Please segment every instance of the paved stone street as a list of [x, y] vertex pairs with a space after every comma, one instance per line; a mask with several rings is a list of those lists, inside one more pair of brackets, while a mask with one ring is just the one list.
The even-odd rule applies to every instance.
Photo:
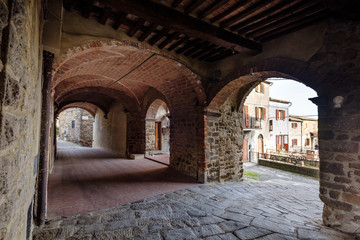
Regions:
[[211, 240], [252, 239], [273, 240], [310, 239], [322, 240], [337, 239], [355, 239], [355, 237], [335, 231], [322, 225], [321, 215], [322, 211], [322, 204], [318, 197], [318, 184], [316, 180], [295, 175], [278, 170], [255, 166], [246, 163], [245, 170], [260, 174], [260, 180], [246, 179], [242, 182], [232, 183], [200, 185], [164, 194], [105, 210], [82, 214], [76, 216], [48, 222], [43, 230], [35, 229], [34, 239], [165, 239], [204, 239]]

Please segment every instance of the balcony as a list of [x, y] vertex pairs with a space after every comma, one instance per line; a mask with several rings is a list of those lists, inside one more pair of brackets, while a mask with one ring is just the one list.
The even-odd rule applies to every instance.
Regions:
[[259, 129], [263, 128], [262, 127], [262, 123], [263, 125], [262, 121], [264, 120], [257, 119], [254, 117], [250, 117], [247, 119], [244, 118], [244, 130]]

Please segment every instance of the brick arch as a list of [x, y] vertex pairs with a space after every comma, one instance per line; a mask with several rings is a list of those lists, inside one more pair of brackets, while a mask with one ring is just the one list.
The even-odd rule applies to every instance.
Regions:
[[167, 105], [164, 101], [160, 99], [155, 99], [157, 100], [154, 100], [148, 108], [146, 114], [146, 119], [155, 119], [157, 113], [161, 106], [167, 106]]
[[219, 108], [234, 91], [240, 91], [241, 95], [245, 96], [257, 85], [268, 78], [277, 77], [285, 78], [298, 81], [313, 89], [319, 93], [322, 89], [318, 84], [321, 77], [320, 73], [310, 67], [308, 63], [297, 60], [285, 58], [271, 58], [257, 63], [241, 67], [228, 75], [220, 82], [214, 85], [209, 91], [208, 100], [209, 104], [207, 108], [210, 110], [215, 110]]
[[66, 105], [57, 111], [56, 116], [56, 117], [60, 115], [60, 113], [64, 111], [65, 110], [72, 108], [80, 108], [88, 112], [95, 118], [96, 111], [98, 108], [99, 107], [91, 103], [85, 102], [73, 102], [75, 103], [70, 103]]
[[[181, 87], [190, 94], [194, 95], [199, 105], [205, 105], [206, 99], [205, 92], [199, 77], [186, 66], [177, 59], [170, 55], [145, 44], [128, 41], [121, 41], [105, 40], [103, 41], [95, 41], [87, 43], [81, 46], [70, 49], [62, 56], [58, 59], [54, 65], [55, 72], [52, 79], [54, 88], [55, 96], [59, 93], [60, 89], [55, 88], [63, 81], [78, 75], [80, 76], [85, 75], [101, 75], [106, 79], [112, 81], [119, 81], [119, 78], [125, 75], [134, 67], [142, 65], [134, 75], [120, 81], [129, 88], [136, 92], [137, 91], [133, 85], [140, 83], [155, 88], [164, 93], [168, 92], [167, 89], [159, 89], [163, 86], [177, 88]], [[156, 80], [149, 79], [151, 75]], [[108, 87], [112, 88], [112, 83]], [[140, 98], [143, 96], [135, 96]], [[149, 62], [146, 62], [149, 57]]]

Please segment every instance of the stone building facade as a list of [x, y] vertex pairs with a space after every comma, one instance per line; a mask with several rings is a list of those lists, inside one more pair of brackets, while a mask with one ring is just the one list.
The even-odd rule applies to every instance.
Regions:
[[[147, 109], [157, 97], [165, 101], [171, 113], [170, 136], [171, 167], [202, 182], [234, 181], [242, 178], [243, 108], [245, 98], [256, 85], [270, 77], [283, 77], [297, 80], [313, 88], [320, 96], [312, 100], [318, 105], [319, 116], [320, 176], [320, 197], [324, 204], [323, 216], [324, 224], [348, 232], [360, 234], [360, 104], [360, 71], [360, 28], [357, 5], [347, 1], [336, 1], [340, 5], [344, 2], [355, 8], [327, 6], [333, 11], [329, 18], [261, 43], [261, 52], [255, 55], [235, 54], [226, 58], [207, 62], [192, 58], [139, 40], [143, 27], [132, 35], [113, 27], [114, 21], [96, 22], [103, 17], [89, 14], [89, 19], [75, 11], [64, 10], [61, 1], [20, 0], [8, 1], [0, 0], [1, 61], [0, 68], [0, 159], [1, 163], [0, 184], [0, 239], [29, 239], [34, 224], [44, 224], [46, 213], [47, 174], [54, 155], [54, 116], [69, 106], [82, 106], [95, 116], [96, 127], [94, 133], [98, 138], [97, 146], [116, 152], [145, 152], [145, 122]], [[340, 103], [334, 104], [335, 99], [341, 99]], [[347, 14], [353, 9], [356, 14]], [[51, 14], [47, 14], [47, 9], [51, 9]], [[97, 5], [96, 9], [105, 6]]]
[[244, 121], [244, 126], [243, 130], [244, 132], [243, 155], [243, 162], [250, 161], [257, 161], [256, 154], [257, 152], [261, 153], [265, 153], [267, 148], [269, 147], [270, 133], [269, 110], [269, 102], [270, 82], [265, 81], [254, 88], [246, 98], [244, 105], [243, 113]]
[[59, 136], [58, 134], [59, 139], [90, 147], [92, 146], [93, 138], [93, 125], [94, 119], [92, 115], [88, 112], [80, 108], [71, 108], [65, 110], [59, 114], [58, 118]]
[[291, 102], [275, 99], [269, 98], [269, 121], [271, 126], [270, 131], [270, 142], [269, 146], [268, 151], [273, 152], [288, 151], [289, 149], [289, 109]]

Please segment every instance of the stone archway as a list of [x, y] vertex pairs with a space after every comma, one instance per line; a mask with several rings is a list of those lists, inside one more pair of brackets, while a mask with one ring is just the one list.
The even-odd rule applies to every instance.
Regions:
[[[221, 138], [226, 139], [228, 144], [227, 149], [233, 149], [236, 153], [241, 152], [241, 145], [236, 140], [236, 134], [225, 128], [229, 119], [233, 118], [233, 124], [239, 116], [233, 110], [243, 105], [244, 97], [259, 83], [270, 77], [284, 77], [299, 81], [310, 87], [317, 92], [319, 97], [311, 100], [318, 105], [319, 119], [320, 171], [320, 198], [324, 203], [323, 219], [325, 224], [339, 229], [346, 232], [357, 232], [359, 224], [356, 219], [360, 212], [360, 196], [358, 176], [359, 132], [360, 108], [355, 102], [359, 102], [359, 85], [352, 73], [346, 74], [342, 73], [337, 70], [314, 69], [313, 64], [296, 60], [280, 58], [273, 58], [241, 68], [237, 71], [230, 74], [222, 81], [213, 86], [208, 97], [209, 104], [207, 108], [206, 151], [206, 161], [208, 177], [208, 181], [236, 180], [242, 176], [241, 156], [230, 161], [225, 152], [216, 150], [221, 146], [215, 144], [222, 141]], [[339, 82], [342, 75], [348, 84], [354, 83], [353, 89], [349, 89], [349, 85], [340, 86]], [[343, 100], [339, 108], [334, 103], [338, 98]], [[226, 171], [222, 170], [226, 166], [234, 166]], [[212, 125], [219, 129], [217, 132], [212, 131]], [[324, 81], [328, 75], [328, 82]], [[236, 168], [238, 162], [241, 166]], [[331, 83], [338, 87], [332, 87]]]

